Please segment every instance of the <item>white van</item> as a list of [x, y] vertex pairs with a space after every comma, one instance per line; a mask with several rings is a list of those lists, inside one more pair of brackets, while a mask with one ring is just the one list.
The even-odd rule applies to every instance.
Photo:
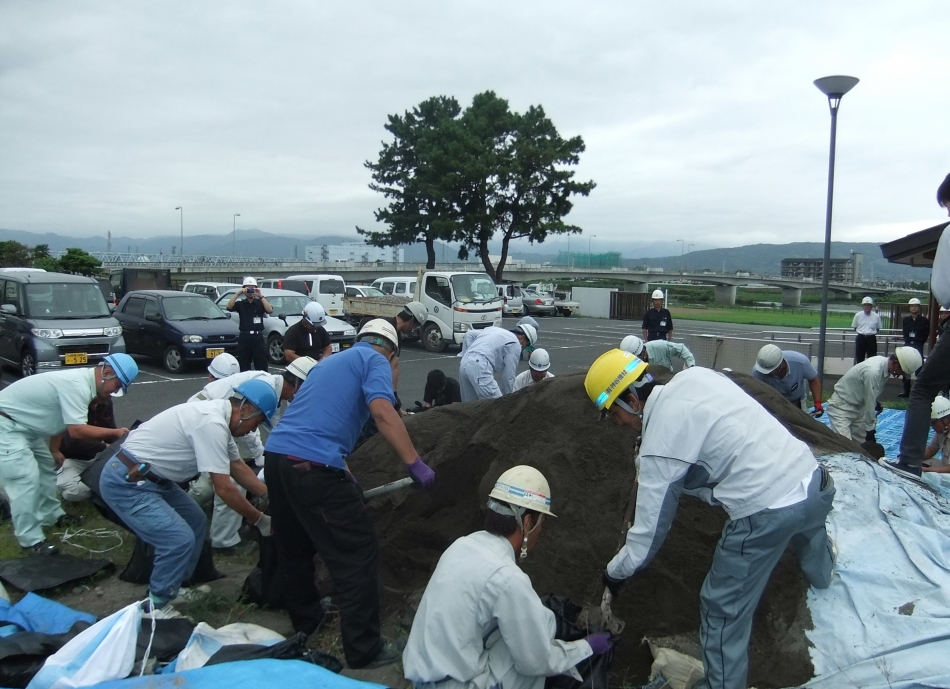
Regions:
[[503, 312], [504, 316], [519, 316], [525, 314], [522, 295], [520, 286], [506, 283], [496, 285], [498, 295], [504, 299]]
[[309, 289], [310, 299], [316, 301], [322, 305], [329, 316], [343, 316], [344, 312], [343, 301], [346, 287], [345, 282], [340, 275], [324, 274], [303, 274], [287, 276], [286, 280], [299, 280], [304, 281]]
[[203, 295], [214, 301], [216, 301], [226, 293], [241, 289], [241, 285], [233, 283], [215, 282], [188, 282], [183, 286], [182, 291]]
[[414, 295], [416, 289], [417, 277], [385, 277], [376, 279], [371, 286], [377, 289], [388, 295], [401, 296], [410, 296]]

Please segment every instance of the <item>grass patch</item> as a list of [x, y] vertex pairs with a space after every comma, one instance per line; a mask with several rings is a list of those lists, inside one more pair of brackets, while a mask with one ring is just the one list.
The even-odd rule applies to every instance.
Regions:
[[237, 601], [213, 591], [192, 603], [176, 604], [174, 608], [197, 623], [205, 622], [216, 628], [239, 621], [253, 611], [257, 609], [256, 605]]
[[[816, 328], [820, 325], [820, 316], [819, 312], [809, 313], [784, 313], [778, 309], [730, 309], [722, 308], [698, 309], [673, 307], [674, 324], [676, 319], [755, 325], [778, 327]], [[827, 328], [850, 328], [853, 316], [851, 314], [828, 313]]]

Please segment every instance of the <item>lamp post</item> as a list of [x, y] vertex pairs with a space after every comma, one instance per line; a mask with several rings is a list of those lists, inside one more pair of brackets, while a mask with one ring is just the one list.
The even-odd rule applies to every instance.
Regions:
[[[686, 250], [686, 254], [690, 253], [691, 251], [692, 246], [696, 246], [695, 245], [694, 243], [689, 243], [688, 246]], [[688, 267], [687, 270], [688, 272]]]
[[175, 209], [180, 211], [180, 244], [179, 246], [180, 262], [183, 267], [184, 258], [183, 247], [183, 207], [176, 207]]
[[596, 237], [596, 235], [590, 235], [589, 238], [589, 247], [588, 256], [589, 268], [591, 268], [592, 264], [591, 243], [592, 239]]
[[817, 365], [819, 382], [823, 384], [824, 365], [827, 323], [828, 295], [830, 268], [831, 233], [833, 198], [836, 133], [837, 113], [841, 98], [859, 82], [858, 78], [847, 76], [828, 76], [814, 81], [815, 86], [828, 98], [831, 120], [829, 164], [825, 228], [825, 237], [822, 270], [822, 286], [819, 341]]
[[685, 241], [682, 239], [677, 239], [676, 241], [681, 243], [681, 272], [683, 272], [684, 266], [684, 260], [683, 258], [685, 246]]
[[232, 258], [234, 258], [236, 254], [235, 255], [236, 237], [236, 217], [240, 217], [242, 214], [237, 213], [233, 215], [233, 224], [232, 247]]

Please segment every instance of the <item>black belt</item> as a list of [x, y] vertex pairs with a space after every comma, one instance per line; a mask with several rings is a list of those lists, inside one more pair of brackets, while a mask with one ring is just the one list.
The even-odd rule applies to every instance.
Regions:
[[[132, 473], [136, 472], [140, 477], [150, 481], [161, 487], [167, 486], [170, 482], [168, 479], [161, 478], [153, 474], [149, 465], [143, 462], [135, 462], [130, 458], [120, 449], [115, 456], [130, 470], [127, 476], [128, 480], [133, 481], [139, 480], [132, 477]], [[145, 467], [144, 471], [140, 468]]]
[[301, 473], [305, 473], [314, 470], [325, 470], [341, 472], [345, 470], [315, 461], [307, 460], [294, 456], [287, 455], [287, 459], [291, 464], [293, 469]]

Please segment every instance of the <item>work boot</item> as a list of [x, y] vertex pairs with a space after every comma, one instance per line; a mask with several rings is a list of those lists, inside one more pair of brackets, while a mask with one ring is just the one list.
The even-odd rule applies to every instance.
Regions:
[[191, 588], [182, 587], [179, 591], [177, 596], [170, 602], [174, 605], [183, 605], [197, 602], [206, 596], [211, 592], [210, 586], [202, 585], [197, 587]]
[[378, 655], [371, 661], [360, 669], [373, 669], [385, 666], [401, 661], [403, 651], [406, 644], [406, 639], [401, 639], [394, 642], [385, 642]]
[[73, 526], [78, 526], [82, 524], [83, 520], [82, 516], [66, 513], [56, 520], [55, 526], [61, 528]]
[[32, 555], [54, 555], [59, 553], [58, 548], [54, 545], [45, 540], [31, 546], [22, 548], [23, 550]]
[[890, 468], [905, 472], [913, 475], [919, 477], [922, 475], [922, 468], [918, 465], [911, 465], [901, 461], [896, 462], [886, 462]]
[[168, 619], [176, 619], [184, 617], [169, 603], [162, 607], [155, 607], [154, 603], [149, 598], [142, 603], [143, 615], [143, 619], [153, 620]]

